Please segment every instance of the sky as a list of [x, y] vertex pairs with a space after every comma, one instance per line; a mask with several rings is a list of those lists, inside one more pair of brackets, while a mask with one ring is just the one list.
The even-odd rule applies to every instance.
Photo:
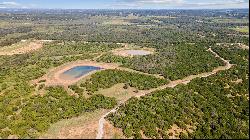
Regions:
[[0, 0], [0, 8], [23, 8], [46, 9], [217, 9], [238, 8], [249, 8], [249, 0]]

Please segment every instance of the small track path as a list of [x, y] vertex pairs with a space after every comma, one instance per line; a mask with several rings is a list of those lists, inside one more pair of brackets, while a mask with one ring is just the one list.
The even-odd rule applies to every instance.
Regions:
[[[186, 77], [185, 78], [173, 81], [165, 85], [155, 88], [148, 90], [143, 90], [139, 91], [138, 95], [134, 96], [138, 98], [144, 96], [148, 94], [158, 90], [162, 90], [169, 87], [169, 88], [173, 88], [178, 85], [181, 84], [187, 84], [192, 80], [196, 78], [208, 77], [208, 76], [216, 74], [217, 72], [230, 69], [233, 65], [234, 64], [230, 64], [230, 61], [225, 59], [221, 57], [215, 52], [210, 48], [206, 51], [208, 51], [214, 54], [215, 56], [216, 57], [222, 60], [225, 64], [225, 66], [220, 66], [216, 68], [211, 72], [207, 72], [195, 75], [191, 75]], [[111, 113], [117, 112], [115, 111], [118, 110], [120, 106], [121, 105], [127, 101], [128, 100], [124, 100], [119, 103], [118, 104], [115, 108], [110, 111], [102, 116], [99, 121], [98, 132], [96, 138], [97, 139], [101, 139], [103, 138], [104, 130], [105, 117]]]

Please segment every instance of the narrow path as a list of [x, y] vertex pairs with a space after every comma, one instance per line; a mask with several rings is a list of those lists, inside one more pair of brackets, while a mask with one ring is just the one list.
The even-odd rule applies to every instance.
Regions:
[[[172, 81], [169, 84], [165, 85], [155, 88], [149, 90], [145, 90], [139, 91], [138, 95], [134, 96], [140, 98], [138, 97], [144, 96], [148, 94], [158, 90], [162, 90], [169, 87], [172, 88], [180, 84], [187, 84], [192, 80], [196, 78], [207, 77], [211, 75], [216, 74], [217, 72], [230, 69], [233, 65], [234, 64], [230, 64], [229, 60], [225, 60], [225, 59], [221, 57], [215, 52], [210, 48], [206, 51], [208, 51], [212, 53], [217, 57], [222, 60], [225, 64], [225, 66], [220, 66], [216, 68], [211, 72], [207, 72], [195, 75], [191, 75], [183, 79]], [[103, 129], [105, 121], [105, 117], [111, 113], [114, 113], [118, 108], [119, 110], [120, 105], [126, 102], [126, 100], [121, 102], [120, 102], [117, 107], [116, 107], [104, 115], [103, 115], [99, 121], [98, 133], [97, 134], [96, 139], [102, 139], [103, 137], [104, 131]]]

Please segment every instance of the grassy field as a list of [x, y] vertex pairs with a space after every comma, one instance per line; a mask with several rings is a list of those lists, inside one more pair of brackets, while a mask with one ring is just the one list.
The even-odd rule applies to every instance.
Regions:
[[126, 100], [136, 95], [135, 91], [137, 91], [136, 88], [130, 87], [129, 87], [126, 89], [122, 88], [124, 87], [124, 84], [122, 83], [118, 84], [117, 84], [113, 86], [110, 88], [100, 90], [95, 93], [97, 94], [101, 94], [108, 97], [115, 97], [117, 100], [118, 101]]
[[108, 110], [103, 109], [99, 109], [92, 112], [88, 112], [83, 114], [78, 117], [71, 118], [62, 120], [52, 125], [51, 126], [46, 133], [41, 136], [40, 138], [46, 138], [53, 139], [57, 138], [64, 139], [72, 138], [85, 139], [94, 139], [96, 136], [96, 134], [98, 126], [98, 121], [101, 116], [105, 114]]
[[239, 32], [245, 33], [249, 33], [249, 27], [247, 26], [240, 26], [242, 27], [230, 28], [232, 29]]
[[1, 47], [0, 50], [0, 52], [9, 52], [14, 50], [20, 48], [27, 46], [31, 41], [29, 40], [25, 40], [27, 41], [23, 41], [13, 44], [10, 46]]
[[249, 20], [247, 19], [239, 19], [233, 18], [235, 19], [229, 18], [215, 18], [211, 20], [216, 23], [249, 23]]

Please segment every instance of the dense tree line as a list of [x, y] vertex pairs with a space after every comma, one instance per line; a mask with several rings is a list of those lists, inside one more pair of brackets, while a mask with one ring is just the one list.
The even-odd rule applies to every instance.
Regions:
[[[187, 85], [180, 85], [174, 88], [168, 88], [164, 90], [155, 92], [150, 95], [143, 97], [139, 99], [135, 98], [131, 99], [125, 104], [115, 113], [110, 114], [107, 118], [115, 126], [123, 129], [123, 132], [127, 137], [142, 138], [140, 131], [142, 131], [147, 138], [169, 138], [168, 129], [170, 129], [173, 124], [175, 124], [182, 129], [188, 130], [187, 125], [193, 126], [193, 134], [190, 130], [188, 133], [177, 134], [177, 136], [181, 138], [208, 139], [228, 139], [249, 138], [249, 83], [248, 76], [249, 68], [248, 55], [249, 51], [235, 48], [218, 48], [218, 52], [227, 58], [231, 58], [233, 63], [238, 64], [231, 69], [226, 71], [222, 71], [215, 75], [205, 78], [198, 78], [192, 81]], [[243, 82], [233, 82], [240, 78]]]
[[[71, 96], [61, 87], [55, 87], [45, 88], [44, 92], [46, 92], [44, 96], [38, 95], [34, 95], [35, 91], [35, 87], [29, 83], [29, 81], [43, 76], [49, 68], [55, 67], [67, 62], [83, 59], [91, 59], [94, 55], [93, 53], [108, 50], [112, 48], [112, 44], [100, 44], [92, 43], [91, 45], [87, 43], [86, 44], [80, 43], [74, 46], [72, 43], [72, 49], [68, 43], [66, 47], [58, 52], [56, 44], [51, 44], [36, 52], [26, 54], [9, 56], [0, 56], [0, 130], [0, 138], [6, 138], [10, 135], [15, 135], [21, 138], [33, 138], [37, 137], [48, 129], [52, 123], [54, 123], [62, 119], [70, 118], [81, 114], [88, 111], [92, 111], [99, 108], [113, 108], [116, 104], [116, 100], [113, 98], [105, 97], [101, 95], [94, 95], [87, 99], [82, 96], [77, 97]], [[55, 57], [58, 55], [62, 55], [64, 57]], [[77, 55], [80, 51], [81, 55]], [[113, 45], [115, 48], [117, 45]], [[43, 86], [38, 88], [44, 88]]]
[[7, 29], [9, 28], [6, 29], [2, 28], [4, 29], [0, 28], [0, 37], [2, 37], [8, 34], [19, 33], [27, 33], [32, 31], [32, 28], [30, 27], [20, 26], [22, 27], [11, 28]]
[[[127, 137], [141, 138], [140, 129], [148, 138], [168, 138], [167, 130], [175, 123], [184, 130], [187, 124], [195, 127], [193, 133], [181, 134], [179, 138], [249, 138], [248, 130], [249, 116], [248, 94], [249, 90], [248, 73], [248, 51], [237, 47], [215, 46], [216, 43], [243, 43], [248, 45], [249, 38], [247, 33], [242, 33], [229, 29], [238, 26], [247, 26], [248, 10], [187, 10], [78, 10], [28, 10], [20, 9], [16, 11], [0, 9], [1, 15], [0, 34], [0, 46], [7, 46], [25, 39], [58, 40], [35, 52], [26, 54], [7, 56], [0, 56], [0, 138], [6, 138], [11, 135], [16, 135], [20, 138], [35, 138], [48, 129], [51, 124], [63, 119], [67, 119], [98, 108], [113, 108], [116, 104], [115, 99], [93, 94], [90, 98], [68, 96], [67, 92], [61, 87], [53, 87], [47, 88], [42, 84], [38, 87], [46, 92], [43, 96], [35, 95], [35, 86], [31, 85], [29, 81], [40, 77], [47, 73], [49, 69], [71, 61], [91, 59], [103, 52], [122, 47], [114, 43], [134, 43], [142, 46], [156, 48], [156, 53], [151, 55], [139, 57], [127, 58], [115, 56], [110, 53], [102, 56], [98, 61], [122, 63], [122, 66], [149, 73], [163, 75], [167, 79], [159, 79], [153, 76], [117, 70], [105, 70], [94, 74], [86, 82], [68, 87], [80, 94], [84, 89], [91, 93], [104, 88], [108, 88], [118, 83], [125, 83], [124, 89], [130, 86], [140, 89], [147, 89], [154, 88], [167, 83], [168, 79], [173, 80], [193, 74], [210, 71], [223, 63], [206, 50], [209, 46], [225, 59], [230, 59], [231, 63], [238, 64], [228, 71], [221, 72], [214, 76], [206, 78], [196, 79], [186, 86], [182, 85], [175, 88], [158, 91], [140, 99], [132, 99], [108, 118], [117, 127], [121, 127]], [[121, 18], [132, 25], [105, 25], [104, 22], [110, 21]], [[126, 18], [132, 14], [137, 16], [133, 19]], [[187, 43], [196, 43], [193, 46]], [[24, 23], [29, 23], [24, 27]], [[87, 41], [93, 43], [83, 43]]]
[[216, 58], [212, 53], [208, 52], [206, 46], [201, 46], [205, 44], [194, 45], [183, 43], [176, 45], [166, 45], [168, 46], [158, 48], [156, 53], [151, 55], [130, 58], [126, 58], [119, 56], [112, 55], [111, 53], [104, 55], [97, 60], [102, 61], [110, 63], [111, 62], [118, 62], [123, 64], [123, 66], [141, 71], [148, 73], [160, 74], [167, 78], [167, 79], [174, 80], [183, 78], [189, 75], [205, 72], [212, 71], [216, 67], [221, 66], [219, 65], [224, 65], [222, 61]]
[[[230, 29], [239, 26], [248, 26], [248, 14], [243, 8], [242, 10], [222, 11], [213, 10], [215, 11], [200, 10], [196, 11], [188, 10], [179, 10], [175, 11], [161, 10], [162, 12], [151, 10], [144, 10], [140, 11], [134, 10], [123, 11], [115, 10], [114, 11], [104, 10], [97, 11], [93, 10], [73, 11], [56, 10], [52, 12], [47, 10], [35, 11], [21, 11], [17, 12], [4, 11], [0, 19], [14, 26], [9, 29], [1, 29], [5, 32], [8, 32], [14, 35], [23, 32], [22, 39], [26, 39], [30, 38], [56, 40], [79, 41], [102, 42], [109, 42], [144, 43], [163, 44], [167, 43], [186, 42], [191, 43], [198, 42], [216, 42], [239, 43], [243, 43], [248, 44], [248, 37], [241, 35], [246, 35], [246, 33], [240, 33]], [[105, 25], [104, 22], [114, 20], [114, 18], [123, 19], [132, 25]], [[0, 46], [6, 46], [18, 42], [15, 40], [20, 40], [20, 36], [16, 36], [9, 40], [9, 37], [0, 41]], [[27, 27], [20, 26], [20, 23], [30, 23]], [[131, 19], [127, 17], [132, 14], [137, 16]], [[41, 27], [45, 27], [42, 31], [38, 29]]]
[[104, 70], [91, 75], [91, 78], [89, 79], [85, 82], [80, 85], [81, 87], [85, 87], [87, 91], [87, 92], [92, 93], [99, 90], [100, 89], [104, 89], [109, 88], [116, 84], [121, 83], [125, 83], [132, 87], [134, 87], [138, 89], [143, 90], [154, 88], [155, 88], [161, 85], [167, 84], [167, 80], [163, 79], [160, 79], [150, 75], [146, 75], [137, 73], [124, 71], [118, 70]]
[[[92, 111], [99, 108], [104, 108], [108, 109], [113, 108], [116, 104], [116, 100], [113, 98], [105, 97], [102, 95], [94, 95], [87, 99], [81, 96], [82, 97], [77, 98], [73, 96], [69, 96], [67, 92], [61, 87], [52, 87], [47, 89], [47, 93], [43, 96], [38, 95], [29, 97], [24, 100], [20, 99], [16, 99], [16, 101], [13, 105], [13, 101], [9, 100], [8, 96], [0, 96], [1, 104], [1, 115], [0, 119], [1, 123], [0, 129], [1, 127], [0, 135], [2, 138], [6, 138], [12, 134], [16, 135], [20, 138], [32, 138], [36, 137], [43, 132], [45, 132], [50, 126], [52, 124], [62, 119], [66, 119], [74, 117], [86, 112]], [[11, 130], [1, 130], [7, 127]], [[4, 104], [9, 106], [5, 107], [4, 108]], [[19, 111], [21, 113], [15, 113]]]

